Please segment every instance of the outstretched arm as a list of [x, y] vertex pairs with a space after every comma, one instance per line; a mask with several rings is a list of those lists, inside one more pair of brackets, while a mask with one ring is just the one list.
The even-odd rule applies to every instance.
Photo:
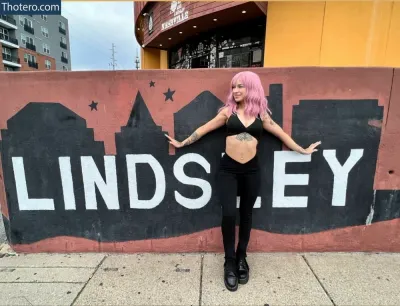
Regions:
[[292, 150], [302, 154], [310, 154], [319, 150], [315, 149], [320, 143], [321, 145], [321, 141], [312, 144], [306, 149], [305, 149], [300, 146], [286, 133], [283, 130], [278, 124], [273, 121], [271, 117], [267, 114], [266, 114], [263, 119], [263, 125], [264, 129], [271, 133], [280, 139], [286, 146]]
[[195, 142], [208, 133], [224, 125], [227, 119], [226, 110], [222, 110], [224, 111], [219, 112], [214, 118], [203, 125], [197, 129], [187, 138], [181, 142], [178, 141], [167, 135], [164, 135], [170, 140], [169, 142], [177, 148], [181, 148], [182, 147], [187, 146]]

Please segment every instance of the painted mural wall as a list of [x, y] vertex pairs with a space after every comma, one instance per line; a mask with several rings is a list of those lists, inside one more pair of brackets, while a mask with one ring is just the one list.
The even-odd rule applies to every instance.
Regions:
[[[0, 203], [9, 242], [17, 252], [44, 252], [111, 251], [120, 252], [152, 251], [163, 252], [223, 251], [220, 231], [221, 209], [216, 197], [215, 175], [224, 150], [224, 128], [212, 132], [190, 146], [175, 150], [168, 142], [165, 133], [182, 141], [197, 128], [215, 116], [228, 94], [231, 78], [239, 69], [74, 72], [0, 73], [1, 110], [0, 115], [1, 147], [0, 178]], [[356, 68], [296, 68], [274, 69], [251, 69], [260, 75], [274, 120], [303, 147], [321, 139], [319, 151], [308, 157], [287, 150], [277, 138], [265, 132], [259, 145], [263, 187], [254, 206], [253, 229], [248, 251], [400, 251], [400, 178], [399, 152], [400, 88], [400, 70]], [[236, 207], [240, 206], [240, 187]]]

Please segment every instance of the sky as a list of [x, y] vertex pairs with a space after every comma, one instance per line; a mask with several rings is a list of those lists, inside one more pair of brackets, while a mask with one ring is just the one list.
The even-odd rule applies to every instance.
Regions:
[[140, 50], [134, 34], [134, 17], [133, 10], [134, 2], [120, 2], [116, 1], [104, 2], [89, 2], [62, 2], [61, 15], [68, 19], [71, 57], [71, 71], [96, 70], [112, 70], [112, 45], [114, 42], [114, 54], [116, 65], [115, 70], [125, 70], [136, 69], [135, 59], [137, 54], [140, 59]]

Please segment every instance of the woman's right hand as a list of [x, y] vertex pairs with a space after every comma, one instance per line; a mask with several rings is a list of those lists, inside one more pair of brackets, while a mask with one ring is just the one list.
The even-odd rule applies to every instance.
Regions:
[[183, 144], [180, 142], [165, 134], [164, 134], [170, 141], [168, 142], [174, 146], [174, 147], [179, 148], [183, 147]]

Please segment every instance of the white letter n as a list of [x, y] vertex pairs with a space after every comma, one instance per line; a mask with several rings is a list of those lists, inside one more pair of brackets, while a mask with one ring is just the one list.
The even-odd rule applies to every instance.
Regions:
[[119, 209], [118, 189], [117, 182], [116, 168], [115, 161], [115, 156], [104, 156], [106, 183], [103, 179], [92, 157], [90, 156], [81, 156], [82, 171], [84, 187], [86, 207], [88, 209], [97, 209], [97, 202], [95, 190], [95, 185], [97, 185], [100, 192], [106, 204], [109, 209]]

